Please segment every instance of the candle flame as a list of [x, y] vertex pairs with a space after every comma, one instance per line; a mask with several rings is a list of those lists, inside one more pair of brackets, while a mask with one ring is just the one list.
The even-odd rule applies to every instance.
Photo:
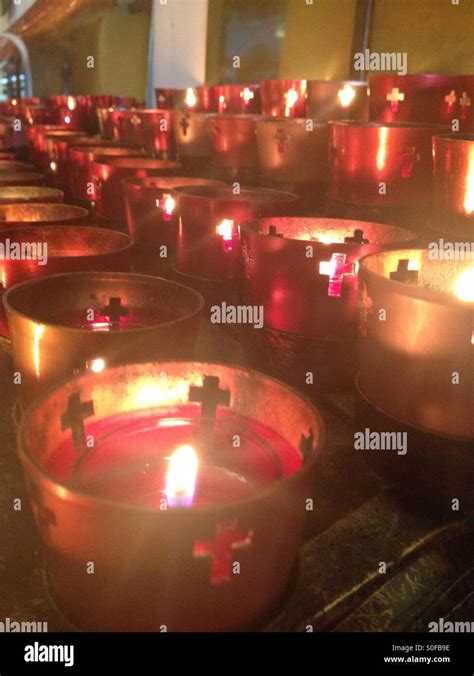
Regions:
[[68, 96], [67, 101], [67, 106], [70, 111], [71, 111], [75, 110], [76, 106], [76, 102], [74, 98], [72, 96]]
[[170, 215], [173, 213], [175, 206], [175, 201], [172, 196], [168, 194], [169, 195], [164, 195], [164, 210], [166, 214]]
[[194, 495], [198, 468], [198, 458], [194, 448], [190, 445], [184, 445], [177, 448], [169, 459], [169, 465], [167, 475], [165, 492], [168, 502], [172, 506], [188, 506], [192, 504]]
[[474, 148], [471, 147], [469, 155], [468, 171], [466, 183], [464, 202], [464, 208], [466, 213], [470, 215], [474, 212]]
[[66, 115], [64, 119], [65, 124], [69, 124], [71, 123], [71, 119], [70, 115]]
[[90, 371], [94, 373], [98, 373], [102, 372], [105, 368], [106, 367], [106, 363], [104, 359], [100, 358], [96, 358], [91, 361], [88, 365]]
[[56, 173], [57, 169], [57, 163], [55, 161], [51, 161], [50, 164], [50, 168], [53, 173]]
[[11, 104], [14, 106], [16, 106], [18, 102], [17, 103], [17, 99], [12, 99]]
[[250, 88], [246, 87], [241, 91], [240, 95], [243, 100], [244, 100], [245, 104], [248, 104], [250, 100], [254, 99], [254, 93]]
[[338, 91], [338, 96], [340, 103], [342, 107], [348, 107], [355, 97], [356, 93], [354, 88], [350, 85], [346, 84], [343, 88]]
[[295, 89], [291, 88], [286, 92], [285, 97], [286, 102], [285, 109], [285, 116], [289, 116], [291, 111], [295, 105], [299, 97], [298, 93]]
[[185, 102], [187, 106], [191, 108], [195, 106], [197, 102], [197, 98], [193, 88], [187, 88], [185, 98]]
[[470, 268], [461, 273], [457, 279], [455, 283], [454, 292], [457, 297], [462, 301], [467, 302], [474, 302], [474, 268]]
[[234, 233], [234, 221], [231, 219], [224, 219], [216, 228], [216, 233], [222, 237], [226, 241], [232, 240]]

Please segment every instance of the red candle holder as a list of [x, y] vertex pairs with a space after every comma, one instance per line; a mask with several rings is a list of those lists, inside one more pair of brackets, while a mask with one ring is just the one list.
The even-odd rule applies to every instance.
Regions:
[[341, 119], [350, 120], [365, 121], [369, 120], [369, 104], [368, 87], [366, 82], [344, 80], [340, 81], [334, 80], [313, 80], [307, 82], [308, 110], [308, 116], [313, 119], [322, 122]]
[[34, 124], [28, 127], [27, 133], [29, 144], [29, 155], [32, 162], [39, 167], [43, 167], [47, 166], [45, 138], [46, 134], [55, 131], [66, 130], [64, 127], [52, 124]]
[[118, 116], [123, 110], [127, 110], [126, 108], [106, 107], [98, 107], [96, 111], [99, 127], [101, 137], [107, 140], [118, 140], [118, 124], [116, 121]]
[[460, 82], [459, 76], [432, 74], [411, 74], [402, 76], [395, 74], [371, 75], [369, 80], [370, 96], [370, 119], [383, 122], [412, 122], [450, 124], [453, 118], [457, 118], [459, 113], [455, 92], [459, 90]]
[[328, 131], [326, 123], [319, 123], [312, 120], [277, 118], [273, 117], [256, 121], [256, 136], [260, 169], [260, 181], [264, 186], [285, 189], [300, 195], [306, 211], [323, 206], [328, 182], [329, 169], [328, 150]]
[[[92, 270], [107, 271], [127, 271], [131, 270], [133, 241], [127, 234], [100, 228], [90, 228], [79, 225], [55, 225], [30, 225], [0, 232], [0, 250], [2, 254], [0, 258], [0, 295], [13, 286], [28, 279], [65, 272], [71, 272]], [[0, 334], [5, 337], [10, 336], [1, 304], [0, 321]]]
[[56, 225], [77, 224], [84, 225], [89, 217], [89, 211], [80, 207], [58, 203], [40, 203], [28, 202], [24, 203], [4, 204], [0, 206], [0, 231], [17, 227], [33, 225]]
[[28, 280], [9, 289], [4, 296], [4, 306], [12, 342], [12, 354], [15, 367], [21, 374], [21, 401], [26, 403], [49, 387], [75, 372], [88, 369], [96, 372], [102, 368], [122, 363], [142, 362], [151, 359], [192, 359], [203, 302], [202, 297], [191, 289], [158, 277], [116, 272], [74, 272], [52, 275]]
[[[214, 113], [223, 112], [219, 110], [219, 98], [220, 94], [219, 87], [215, 85], [203, 85], [195, 88], [187, 88], [181, 106], [183, 110]], [[193, 95], [196, 99], [196, 103], [193, 103]]]
[[219, 113], [236, 114], [261, 114], [260, 88], [258, 84], [229, 84], [219, 86], [218, 109]]
[[[97, 161], [105, 161], [109, 158], [126, 157], [144, 157], [144, 151], [140, 149], [128, 148], [109, 145], [98, 145], [96, 144], [91, 146], [87, 145], [76, 146], [72, 145], [69, 150], [69, 156], [71, 169], [70, 173], [71, 181], [70, 187], [72, 196], [76, 199], [83, 202], [93, 202], [95, 195], [94, 179], [92, 169], [93, 163]], [[104, 140], [103, 143], [111, 143]]]
[[246, 352], [251, 364], [259, 364], [259, 368], [290, 383], [311, 395], [320, 389], [333, 389], [353, 386], [357, 357], [356, 343], [358, 320], [357, 274], [360, 259], [373, 252], [412, 244], [416, 236], [408, 230], [380, 224], [336, 219], [279, 217], [254, 220], [241, 224], [242, 251], [244, 263], [243, 299], [246, 304], [262, 308], [263, 327], [247, 332]]
[[147, 177], [143, 178], [124, 179], [122, 183], [128, 227], [130, 233], [136, 241], [135, 258], [135, 266], [138, 271], [151, 274], [168, 271], [169, 261], [175, 255], [178, 224], [178, 215], [174, 190], [180, 187], [197, 185], [214, 186], [224, 186], [220, 182], [198, 178], [180, 177]]
[[474, 75], [466, 75], [464, 76], [460, 76], [460, 87], [455, 93], [457, 96], [457, 119], [459, 119], [460, 126], [460, 130], [469, 133], [474, 133]]
[[197, 277], [211, 279], [217, 281], [241, 280], [241, 254], [239, 226], [245, 220], [273, 214], [285, 214], [293, 207], [298, 198], [294, 194], [271, 190], [252, 188], [242, 188], [239, 194], [235, 194], [232, 187], [192, 186], [176, 189], [178, 208], [180, 218], [178, 231], [176, 268], [181, 273]]
[[[464, 440], [474, 440], [474, 420], [472, 414], [474, 404], [472, 384], [474, 301], [474, 268], [472, 260], [457, 261], [435, 260], [428, 249], [411, 249], [377, 253], [365, 258], [360, 264], [360, 370], [357, 383], [363, 395], [378, 410], [398, 421], [417, 429]], [[383, 309], [385, 319], [380, 321], [380, 309]], [[472, 496], [472, 473], [469, 480]]]
[[434, 170], [433, 181], [434, 185], [433, 198], [432, 225], [438, 230], [450, 235], [469, 237], [473, 233], [474, 217], [474, 134], [468, 135], [451, 134], [453, 135], [434, 136], [433, 141], [433, 150]]
[[64, 194], [60, 189], [41, 186], [9, 186], [0, 188], [0, 204], [12, 204], [28, 202], [52, 203], [62, 203], [64, 198]]
[[196, 168], [200, 170], [208, 165], [212, 152], [212, 142], [209, 121], [210, 115], [206, 113], [173, 111], [173, 127], [176, 140], [178, 156], [183, 165], [191, 169]]
[[[30, 408], [21, 422], [19, 451], [36, 520], [46, 548], [47, 573], [52, 594], [69, 619], [80, 628], [95, 631], [211, 631], [253, 628], [265, 621], [283, 596], [297, 553], [306, 515], [305, 504], [312, 491], [323, 442], [323, 424], [316, 408], [281, 383], [255, 372], [217, 364], [163, 362], [119, 367], [94, 375], [83, 375], [61, 386]], [[84, 561], [94, 561], [95, 572], [84, 586]], [[182, 461], [188, 458], [191, 471], [183, 486]], [[85, 439], [95, 438], [94, 448], [87, 454]], [[242, 440], [238, 449], [232, 447], [232, 434]], [[71, 522], [81, 524], [80, 529], [71, 530]]]
[[45, 182], [45, 177], [42, 173], [25, 171], [21, 171], [19, 172], [0, 172], [0, 187], [19, 186], [42, 186]]
[[136, 157], [118, 157], [104, 160], [100, 158], [92, 163], [92, 173], [94, 184], [94, 200], [97, 204], [96, 212], [99, 216], [109, 219], [115, 219], [121, 222], [126, 222], [126, 216], [121, 181], [126, 178], [142, 178], [148, 176], [168, 176], [179, 173], [182, 165], [178, 162]]
[[261, 106], [263, 116], [288, 117], [306, 117], [307, 111], [307, 80], [262, 80], [260, 84]]
[[122, 111], [120, 115], [120, 123], [121, 127], [120, 136], [121, 141], [132, 146], [143, 148], [148, 152], [163, 159], [173, 158], [175, 153], [175, 145], [171, 119], [171, 113], [167, 110], [146, 110], [135, 109], [128, 111]]
[[226, 114], [222, 115], [209, 116], [209, 122], [211, 133], [212, 161], [218, 172], [224, 180], [241, 180], [247, 183], [256, 183], [258, 175], [258, 161], [256, 135], [256, 127], [257, 117], [249, 115], [234, 115]]
[[429, 207], [432, 195], [432, 136], [447, 130], [442, 126], [417, 123], [363, 123], [343, 121], [329, 123], [331, 178], [331, 197], [353, 204], [406, 207]]

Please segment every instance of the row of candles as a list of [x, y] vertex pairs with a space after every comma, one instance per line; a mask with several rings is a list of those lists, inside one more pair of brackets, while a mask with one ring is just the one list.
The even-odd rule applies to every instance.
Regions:
[[[297, 194], [266, 188], [231, 186], [201, 177], [184, 175], [182, 161], [146, 157], [144, 149], [120, 146], [112, 141], [33, 124], [29, 129], [30, 157], [37, 170], [6, 155], [0, 163], [1, 248], [47, 242], [48, 262], [10, 258], [1, 261], [6, 321], [3, 331], [10, 338], [25, 411], [21, 425], [19, 453], [26, 475], [37, 522], [46, 543], [51, 585], [64, 610], [78, 625], [94, 629], [215, 629], [247, 627], [260, 620], [281, 597], [296, 553], [325, 432], [316, 407], [279, 381], [239, 367], [191, 362], [200, 318], [216, 299], [264, 308], [264, 327], [247, 330], [249, 344], [259, 342], [267, 356], [285, 357], [287, 381], [305, 390], [308, 371], [314, 371], [316, 383], [325, 376], [312, 355], [326, 345], [338, 347], [337, 363], [361, 335], [359, 390], [378, 408], [407, 425], [464, 441], [472, 440], [472, 375], [474, 274], [471, 260], [432, 260], [427, 249], [419, 248], [421, 234], [393, 225], [303, 216]], [[333, 125], [338, 161], [333, 167], [333, 182], [351, 193], [387, 166], [397, 167], [397, 181], [388, 180], [389, 189], [412, 179], [404, 151], [422, 138], [425, 157], [423, 199], [427, 200], [434, 128], [423, 125], [377, 125], [340, 122]], [[440, 231], [471, 233], [470, 197], [473, 141], [469, 136], [435, 136], [435, 169], [457, 188], [456, 196], [442, 188], [447, 212]], [[132, 263], [141, 272], [170, 274], [172, 260], [175, 280], [130, 273]], [[411, 394], [409, 407], [397, 389], [380, 386], [392, 381]], [[85, 581], [85, 562], [93, 560], [99, 572]], [[459, 385], [450, 388], [448, 375], [459, 372]], [[44, 185], [46, 171], [61, 189]], [[77, 203], [64, 205], [62, 188]], [[407, 206], [399, 190], [393, 204]], [[447, 160], [443, 158], [437, 144], [446, 144]], [[127, 223], [128, 233], [116, 232], [120, 223]], [[259, 369], [272, 371], [262, 358]], [[275, 531], [286, 534], [275, 543]]]

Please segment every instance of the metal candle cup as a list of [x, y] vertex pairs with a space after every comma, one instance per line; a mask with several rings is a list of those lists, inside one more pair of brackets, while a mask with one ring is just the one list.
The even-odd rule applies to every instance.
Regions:
[[388, 248], [399, 247], [413, 242], [415, 235], [404, 229], [380, 224], [337, 219], [292, 217], [251, 219], [241, 225], [242, 252], [244, 261], [244, 296], [247, 303], [264, 307], [265, 327], [315, 338], [348, 338], [357, 336], [358, 303], [357, 290], [357, 273], [359, 260], [364, 256]]
[[217, 115], [209, 117], [209, 123], [211, 132], [212, 158], [213, 165], [222, 173], [222, 178], [229, 180], [243, 180], [250, 183], [255, 183], [258, 175], [258, 161], [256, 135], [255, 128], [258, 117], [249, 115]]
[[98, 120], [101, 137], [107, 140], [119, 140], [119, 131], [118, 122], [119, 116], [123, 110], [127, 110], [126, 108], [106, 107], [99, 107], [96, 112]]
[[433, 159], [434, 163], [433, 186], [433, 202], [432, 223], [435, 228], [441, 232], [456, 236], [472, 237], [474, 224], [474, 134], [468, 135], [453, 134], [433, 137]]
[[307, 80], [262, 80], [260, 84], [260, 89], [262, 113], [265, 116], [288, 117], [306, 117], [307, 95]]
[[43, 167], [47, 167], [47, 163], [45, 139], [46, 135], [47, 134], [53, 131], [66, 130], [64, 126], [49, 124], [34, 124], [28, 128], [27, 133], [29, 143], [30, 159], [36, 166]]
[[[177, 187], [197, 185], [218, 186], [223, 186], [223, 183], [199, 178], [177, 177], [146, 177], [135, 179], [123, 179], [122, 184], [129, 232], [135, 238], [137, 255], [135, 262], [141, 272], [155, 273], [168, 267], [169, 258], [173, 257], [175, 252], [178, 223], [178, 217], [174, 192]], [[163, 247], [166, 247], [166, 258], [161, 256]]]
[[141, 362], [151, 359], [192, 359], [203, 302], [202, 296], [185, 286], [158, 277], [114, 272], [77, 272], [48, 276], [23, 282], [8, 290], [4, 296], [4, 306], [12, 342], [12, 351], [15, 368], [22, 374], [21, 397], [23, 402], [29, 401], [51, 385], [76, 372], [90, 368], [96, 370], [97, 359], [109, 366], [122, 363]]
[[[131, 270], [133, 239], [126, 234], [100, 228], [90, 228], [79, 225], [29, 225], [25, 227], [18, 227], [12, 230], [0, 230], [0, 246], [2, 253], [0, 260], [1, 293], [16, 284], [31, 278], [66, 272], [87, 271], [110, 271], [125, 272]], [[8, 336], [2, 305], [0, 309], [1, 334]], [[20, 258], [17, 252], [13, 254], [14, 249], [20, 250]]]
[[40, 203], [29, 202], [25, 203], [7, 204], [0, 205], [0, 231], [20, 226], [35, 225], [42, 225], [79, 224], [84, 225], [89, 216], [89, 212], [83, 208], [60, 203]]
[[376, 408], [402, 423], [427, 431], [462, 439], [474, 439], [473, 398], [473, 375], [474, 267], [472, 261], [433, 260], [428, 250], [411, 249], [378, 253], [363, 259], [360, 265], [360, 370], [358, 381], [361, 392]]
[[173, 111], [173, 125], [177, 145], [178, 157], [181, 159], [189, 159], [203, 162], [209, 159], [212, 153], [211, 138], [211, 134], [208, 121], [210, 116], [208, 113], [197, 112]]
[[358, 81], [316, 80], [310, 80], [307, 84], [308, 108], [308, 117], [321, 122], [326, 122], [339, 119], [365, 121], [369, 119], [369, 100], [367, 83]]
[[126, 218], [121, 181], [126, 178], [140, 178], [148, 176], [168, 176], [179, 173], [182, 165], [178, 162], [136, 157], [121, 157], [110, 159], [100, 159], [92, 163], [92, 172], [95, 190], [94, 199], [97, 203], [97, 214], [107, 219], [116, 219], [121, 222], [126, 222]]
[[260, 92], [260, 88], [258, 84], [244, 85], [246, 84], [230, 84], [219, 86], [219, 92], [218, 105], [219, 113], [234, 114], [260, 114], [261, 110]]
[[144, 155], [144, 150], [114, 146], [110, 145], [110, 142], [103, 140], [104, 144], [109, 143], [109, 145], [98, 145], [90, 146], [82, 145], [80, 146], [72, 145], [69, 150], [71, 186], [72, 196], [76, 199], [85, 202], [93, 202], [95, 193], [92, 166], [94, 161], [103, 160], [107, 158], [124, 157], [139, 157]]
[[383, 122], [417, 122], [445, 124], [450, 124], [452, 119], [459, 116], [455, 93], [460, 84], [460, 76], [432, 74], [409, 74], [402, 76], [394, 74], [372, 75], [369, 80], [370, 98], [370, 119]]
[[237, 196], [230, 187], [212, 187], [196, 186], [176, 189], [176, 194], [180, 219], [178, 232], [176, 269], [180, 272], [197, 277], [221, 281], [241, 279], [241, 254], [239, 226], [245, 220], [273, 214], [285, 214], [293, 207], [298, 198], [291, 193], [255, 188], [242, 189]]
[[319, 206], [323, 203], [328, 181], [329, 170], [328, 149], [328, 133], [327, 124], [303, 119], [269, 118], [257, 120], [256, 133], [261, 184], [289, 190], [300, 195], [310, 207]]
[[[48, 575], [52, 592], [63, 611], [79, 628], [95, 631], [160, 631], [164, 624], [168, 631], [216, 631], [252, 628], [265, 621], [282, 597], [295, 560], [323, 444], [323, 424], [316, 408], [284, 384], [253, 371], [208, 363], [160, 362], [120, 367], [74, 379], [35, 403], [26, 413], [21, 423], [19, 451], [38, 528], [45, 543]], [[176, 507], [170, 488], [177, 464], [163, 458], [172, 456], [177, 441], [189, 444], [183, 448], [192, 453], [189, 441], [197, 440], [194, 456], [195, 503]], [[95, 572], [84, 586], [84, 561], [95, 561]], [[96, 441], [90, 455], [80, 446], [83, 433]], [[232, 434], [239, 434], [240, 448], [232, 448]]]
[[60, 190], [55, 188], [40, 186], [9, 186], [5, 187], [0, 187], [0, 204], [12, 204], [29, 202], [46, 203], [62, 203], [64, 198], [64, 193]]
[[174, 157], [175, 151], [175, 145], [171, 117], [171, 113], [169, 110], [147, 109], [134, 109], [129, 111], [122, 111], [120, 118], [120, 123], [121, 127], [120, 138], [124, 143], [135, 147], [143, 148], [148, 152], [163, 159], [170, 159]]
[[363, 123], [342, 121], [329, 123], [331, 178], [331, 197], [354, 204], [377, 205], [383, 207], [394, 206], [426, 207], [431, 204], [432, 190], [432, 136], [446, 131], [442, 126], [417, 123]]

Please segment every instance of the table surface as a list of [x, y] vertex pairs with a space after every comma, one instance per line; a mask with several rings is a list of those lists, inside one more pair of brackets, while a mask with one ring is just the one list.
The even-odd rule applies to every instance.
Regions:
[[[315, 508], [310, 512], [295, 574], [286, 596], [272, 618], [262, 629], [273, 631], [335, 630], [340, 631], [427, 631], [428, 622], [438, 618], [473, 621], [474, 546], [470, 524], [461, 519], [448, 521], [436, 516], [410, 511], [399, 497], [366, 464], [362, 455], [353, 452], [354, 402], [350, 395], [337, 393], [320, 397], [318, 403], [328, 431], [327, 443], [314, 491], [316, 497]], [[15, 452], [15, 423], [13, 414], [17, 391], [13, 382], [9, 346], [5, 340], [0, 351], [0, 430], [2, 442], [0, 455], [0, 617], [20, 621], [47, 621], [49, 631], [66, 631], [72, 628], [50, 603], [43, 581], [41, 547], [28, 502], [21, 470]], [[227, 362], [245, 365], [245, 355], [236, 335], [203, 321], [198, 340], [196, 359]], [[386, 574], [379, 573], [380, 561], [386, 562]], [[14, 500], [21, 499], [21, 510], [14, 510]]]

